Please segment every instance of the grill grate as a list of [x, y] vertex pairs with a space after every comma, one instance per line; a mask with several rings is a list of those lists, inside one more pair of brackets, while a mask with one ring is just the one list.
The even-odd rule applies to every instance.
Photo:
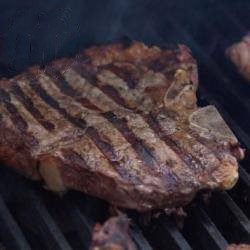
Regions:
[[[212, 22], [208, 22], [211, 11], [197, 17], [197, 21], [201, 22], [200, 26], [203, 31], [193, 32], [191, 27], [186, 24], [186, 20], [181, 18], [177, 20], [170, 14], [165, 16], [166, 27], [177, 31], [177, 40], [189, 45], [198, 59], [201, 83], [199, 90], [199, 100], [202, 105], [212, 104], [216, 106], [224, 118], [247, 150], [247, 157], [239, 168], [240, 178], [236, 187], [228, 192], [213, 194], [208, 204], [204, 204], [199, 196], [194, 204], [187, 208], [188, 215], [182, 229], [178, 228], [174, 219], [165, 215], [152, 220], [149, 225], [145, 226], [138, 223], [133, 225], [131, 234], [138, 248], [143, 250], [160, 249], [225, 249], [228, 243], [250, 243], [250, 175], [248, 150], [250, 149], [250, 120], [244, 119], [250, 115], [250, 94], [245, 80], [240, 78], [232, 66], [228, 63], [223, 54], [225, 46], [229, 45], [234, 37], [239, 37], [247, 31], [248, 23], [238, 13], [230, 11], [235, 5], [223, 5], [211, 0], [209, 7], [221, 17]], [[71, 192], [61, 198], [49, 193], [27, 180], [8, 170], [0, 168], [0, 242], [8, 249], [88, 249], [90, 241], [92, 227], [96, 221], [104, 221], [108, 216], [107, 204], [94, 198], [87, 197], [76, 192]], [[162, 41], [169, 42], [168, 32], [159, 31]], [[155, 1], [154, 5], [162, 4], [162, 1]]]

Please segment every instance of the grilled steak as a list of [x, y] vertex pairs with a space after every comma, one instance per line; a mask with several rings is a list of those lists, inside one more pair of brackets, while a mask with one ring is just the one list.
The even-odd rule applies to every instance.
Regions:
[[242, 40], [237, 43], [234, 44], [226, 50], [226, 54], [231, 61], [236, 67], [238, 71], [246, 80], [250, 81], [250, 33], [248, 34], [242, 38]]
[[119, 215], [121, 216], [111, 218], [106, 221], [102, 227], [99, 223], [94, 228], [92, 238], [92, 243], [90, 249], [93, 250], [136, 250], [137, 248], [134, 243], [129, 234], [129, 222], [128, 218], [124, 215]]
[[235, 244], [231, 244], [233, 245], [229, 245], [226, 250], [250, 250], [250, 245], [244, 244], [237, 245]]
[[211, 106], [200, 108], [196, 107], [196, 90], [198, 85], [197, 66], [187, 47], [180, 45], [175, 48], [148, 47], [141, 43], [135, 42], [125, 48], [122, 43], [90, 48], [72, 59], [63, 59], [54, 62], [44, 68], [34, 67], [11, 79], [1, 81], [0, 90], [0, 106], [1, 110], [0, 131], [0, 157], [1, 161], [32, 179], [43, 181], [48, 189], [55, 191], [63, 191], [67, 189], [75, 189], [105, 199], [114, 205], [144, 211], [159, 208], [169, 208], [183, 205], [191, 201], [197, 191], [205, 189], [230, 189], [238, 179], [237, 160], [243, 157], [243, 151], [239, 146], [238, 142], [217, 111], [215, 107]]

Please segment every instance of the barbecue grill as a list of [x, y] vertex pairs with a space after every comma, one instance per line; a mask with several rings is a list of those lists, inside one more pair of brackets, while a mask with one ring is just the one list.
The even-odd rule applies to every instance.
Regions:
[[[55, 57], [72, 55], [85, 46], [114, 40], [123, 36], [148, 43], [163, 45], [169, 43], [184, 43], [190, 47], [198, 62], [200, 82], [198, 96], [200, 107], [209, 104], [215, 105], [236, 135], [246, 151], [246, 157], [239, 167], [240, 178], [236, 186], [228, 192], [214, 193], [205, 201], [204, 194], [198, 195], [194, 202], [185, 208], [187, 215], [181, 227], [177, 218], [163, 214], [144, 222], [146, 215], [128, 211], [133, 220], [131, 235], [139, 249], [145, 250], [156, 249], [224, 249], [230, 243], [250, 243], [250, 169], [249, 165], [250, 133], [250, 86], [236, 71], [224, 55], [225, 48], [242, 37], [250, 30], [250, 1], [189, 1], [188, 6], [182, 1], [108, 1], [104, 4], [100, 1], [84, 1], [79, 3], [55, 1], [46, 7], [31, 1], [27, 3], [17, 3], [12, 14], [2, 11], [12, 9], [7, 3], [0, 7], [2, 14], [0, 18], [4, 25], [1, 29], [0, 74], [7, 77], [16, 74], [29, 65], [36, 63], [43, 64]], [[103, 201], [72, 191], [62, 196], [55, 195], [43, 189], [40, 185], [27, 180], [8, 169], [0, 168], [0, 249], [58, 249], [62, 250], [73, 249], [88, 249], [90, 243], [92, 226], [97, 222], [102, 222], [110, 216], [109, 205]], [[39, 32], [44, 32], [43, 37], [47, 35], [49, 42], [41, 45]], [[52, 34], [57, 27], [59, 33], [51, 39]], [[30, 19], [37, 23], [32, 25]], [[53, 26], [50, 30], [48, 24]], [[86, 29], [82, 29], [81, 23]]]

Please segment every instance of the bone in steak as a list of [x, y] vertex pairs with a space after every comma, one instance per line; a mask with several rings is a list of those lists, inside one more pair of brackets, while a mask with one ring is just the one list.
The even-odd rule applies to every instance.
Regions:
[[250, 33], [248, 34], [242, 38], [242, 40], [236, 43], [231, 46], [226, 50], [226, 54], [231, 61], [236, 67], [238, 71], [246, 80], [250, 81]]
[[129, 219], [124, 215], [120, 215], [117, 217], [112, 217], [107, 220], [103, 225], [97, 224], [94, 228], [92, 236], [92, 241], [91, 245], [90, 250], [136, 250], [137, 248], [131, 237], [129, 233]]
[[63, 191], [67, 189], [73, 189], [102, 198], [117, 206], [145, 211], [160, 208], [171, 208], [183, 205], [191, 201], [197, 192], [204, 189], [230, 189], [238, 179], [238, 168], [237, 159], [241, 159], [244, 154], [236, 139], [217, 111], [213, 106], [198, 108], [196, 104], [196, 90], [198, 85], [197, 66], [188, 48], [182, 45], [172, 48], [149, 47], [141, 43], [135, 42], [125, 48], [123, 44], [112, 44], [88, 49], [74, 58], [55, 61], [43, 69], [36, 66], [13, 78], [1, 80], [0, 91], [1, 120], [0, 125], [0, 158], [2, 162], [34, 180], [42, 180], [48, 189], [55, 191]]

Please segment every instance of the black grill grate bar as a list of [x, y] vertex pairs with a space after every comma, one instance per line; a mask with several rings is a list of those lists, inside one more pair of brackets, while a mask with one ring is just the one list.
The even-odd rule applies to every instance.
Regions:
[[[42, 200], [33, 189], [31, 189], [27, 182], [25, 182], [23, 178], [9, 170], [5, 169], [1, 169], [2, 171], [1, 175], [3, 182], [1, 186], [1, 192], [5, 192], [4, 186], [7, 186], [10, 181], [11, 185], [7, 189], [11, 189], [9, 193], [10, 197], [6, 197], [10, 203], [14, 202], [13, 212], [15, 213], [14, 217], [18, 222], [19, 226], [28, 229], [28, 234], [23, 231], [27, 239], [32, 246], [33, 243], [29, 233], [30, 232], [38, 236], [38, 238], [42, 240], [42, 244], [48, 249], [61, 249], [70, 250], [71, 248], [61, 231], [49, 213], [45, 205]], [[10, 206], [9, 205], [10, 211], [12, 211]]]
[[[212, 42], [206, 40], [206, 41], [203, 40], [199, 43], [202, 47], [204, 51], [206, 51], [207, 54], [210, 55], [214, 52], [218, 43], [223, 39], [224, 39], [222, 34], [218, 32], [214, 29], [214, 25], [212, 23], [208, 22], [204, 22], [203, 28], [209, 35], [213, 39]], [[200, 38], [195, 38], [195, 34], [193, 34], [193, 39], [198, 40], [202, 39]], [[203, 21], [203, 19], [200, 20]], [[204, 18], [206, 18], [205, 16]]]
[[153, 250], [151, 246], [150, 246], [148, 242], [143, 235], [139, 227], [135, 224], [134, 223], [131, 227], [131, 236], [136, 245], [138, 249], [139, 250]]
[[228, 20], [230, 24], [234, 25], [235, 29], [239, 30], [241, 33], [245, 34], [249, 31], [248, 30], [244, 24], [239, 20], [228, 10], [226, 6], [219, 2], [214, 0], [210, 0], [211, 4], [216, 8], [220, 10], [220, 12], [225, 16], [221, 17], [225, 19], [223, 20]]
[[238, 230], [239, 230], [244, 234], [245, 234], [250, 237], [250, 222], [249, 220], [239, 207], [236, 204], [230, 196], [225, 192], [221, 193], [218, 193], [219, 199], [224, 203], [225, 207], [227, 207], [230, 212], [232, 217], [230, 218], [234, 218], [235, 221], [238, 225]]
[[67, 204], [65, 201], [65, 206], [64, 206], [67, 210], [69, 216], [76, 230], [82, 245], [87, 250], [91, 242], [92, 228], [93, 230], [94, 222], [88, 217], [87, 217], [81, 213], [80, 209], [74, 204], [73, 203], [68, 201]]
[[[193, 249], [191, 247], [178, 228], [177, 229], [176, 223], [175, 223], [168, 217], [166, 217], [163, 225], [162, 226], [161, 230], [166, 232], [170, 237], [172, 239], [173, 249], [189, 250]], [[170, 247], [166, 245], [167, 248]]]
[[1, 240], [8, 249], [19, 250], [27, 250], [31, 249], [21, 230], [12, 216], [4, 202], [4, 201], [0, 195], [0, 234]]
[[244, 184], [246, 189], [247, 189], [249, 195], [250, 197], [250, 176], [246, 171], [246, 170], [241, 167], [239, 169], [239, 174]]
[[19, 215], [24, 224], [28, 222], [29, 226], [33, 230], [35, 234], [38, 234], [46, 248], [47, 249], [55, 250], [57, 249], [70, 250], [71, 248], [64, 236], [49, 213], [47, 209], [42, 201], [38, 195], [31, 190], [23, 186], [23, 196], [28, 198], [23, 201], [25, 207]]
[[36, 194], [32, 193], [30, 193], [32, 200], [30, 200], [28, 206], [30, 211], [29, 215], [30, 219], [30, 221], [33, 225], [34, 228], [36, 228], [39, 234], [44, 241], [45, 246], [46, 244], [47, 249], [57, 249], [70, 250], [71, 248], [60, 230], [53, 219], [48, 212], [48, 211], [41, 199]]
[[218, 227], [223, 232], [224, 236], [232, 241], [239, 242], [245, 242], [250, 243], [250, 221], [242, 211], [236, 204], [229, 195], [225, 192], [222, 193], [214, 194], [212, 198], [212, 201], [208, 210], [208, 214], [213, 218], [215, 222]]
[[[202, 249], [205, 249], [210, 250], [208, 249], [218, 250], [225, 249], [228, 244], [227, 242], [205, 211], [200, 207], [196, 207], [192, 209], [191, 210], [189, 216], [190, 216], [189, 221], [189, 227], [188, 227], [191, 234], [192, 241], [196, 241], [199, 236], [199, 244], [201, 245]], [[193, 236], [196, 234], [197, 238]]]
[[245, 170], [241, 167], [239, 169], [240, 178], [237, 184], [234, 189], [230, 190], [229, 192], [231, 196], [234, 200], [240, 207], [248, 217], [249, 219], [250, 217], [250, 208], [249, 210], [250, 204], [250, 177]]
[[239, 166], [238, 172], [239, 170], [239, 175], [240, 181], [243, 183], [245, 190], [244, 190], [247, 194], [249, 198], [250, 196], [250, 177], [249, 175], [242, 166]]

